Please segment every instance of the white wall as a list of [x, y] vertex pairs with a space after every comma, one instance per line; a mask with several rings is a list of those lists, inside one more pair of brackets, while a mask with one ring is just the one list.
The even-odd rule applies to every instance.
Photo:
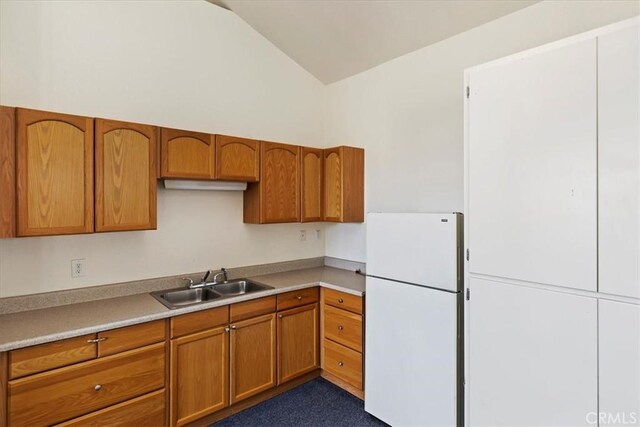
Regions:
[[[366, 209], [371, 212], [430, 211], [442, 212], [463, 211], [463, 72], [465, 68], [634, 16], [640, 13], [640, 1], [583, 1], [571, 0], [542, 2], [443, 41], [396, 59], [360, 74], [328, 86], [326, 120], [326, 142], [327, 146], [345, 144], [366, 148]], [[365, 262], [365, 225], [346, 224], [326, 226], [326, 255]]]
[[[3, 0], [0, 5], [0, 104], [134, 121], [187, 129], [230, 134], [315, 146], [322, 146], [323, 85], [315, 79], [232, 13], [200, 0], [192, 1], [28, 2]], [[0, 240], [0, 297], [64, 289], [197, 271], [224, 266], [230, 267], [320, 256], [324, 255], [324, 240], [314, 240], [318, 224], [257, 226], [242, 224], [242, 193], [169, 191], [160, 189], [158, 196], [158, 231]], [[70, 279], [70, 259], [86, 258], [87, 274], [85, 278]], [[307, 242], [298, 241], [299, 229], [307, 229]]]

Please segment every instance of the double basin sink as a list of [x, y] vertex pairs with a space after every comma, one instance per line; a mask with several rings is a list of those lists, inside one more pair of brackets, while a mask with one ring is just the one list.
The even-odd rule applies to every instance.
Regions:
[[212, 284], [196, 288], [181, 288], [169, 290], [152, 292], [151, 295], [164, 305], [171, 309], [200, 304], [223, 298], [226, 298], [266, 291], [274, 288], [270, 286], [257, 283], [244, 279], [240, 279], [217, 284]]

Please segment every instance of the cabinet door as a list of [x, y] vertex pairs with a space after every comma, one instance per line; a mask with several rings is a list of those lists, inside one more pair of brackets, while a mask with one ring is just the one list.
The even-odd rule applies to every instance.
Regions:
[[156, 136], [157, 130], [154, 126], [121, 122], [110, 120], [96, 119], [96, 231], [114, 231], [156, 229]]
[[12, 107], [0, 106], [0, 238], [6, 238], [15, 237], [15, 215], [16, 209], [15, 192], [16, 188], [15, 175], [15, 108]]
[[585, 415], [597, 410], [597, 304], [596, 299], [472, 278], [471, 283], [471, 297], [468, 308], [470, 326], [469, 347], [466, 351], [469, 362], [468, 382], [470, 425], [485, 426], [553, 426], [565, 426], [590, 425]]
[[[599, 300], [599, 410], [607, 416], [624, 416], [627, 422], [620, 419], [616, 422], [609, 421], [605, 424], [621, 425], [626, 424], [637, 425], [640, 421], [639, 407], [640, 403], [640, 305], [602, 300]], [[635, 414], [635, 422], [629, 422], [631, 415]]]
[[318, 303], [308, 305], [284, 311], [278, 313], [277, 335], [278, 385], [296, 377], [319, 368], [319, 338]]
[[93, 197], [93, 119], [82, 117], [33, 110], [17, 109], [17, 236], [25, 236], [88, 233], [93, 231], [94, 202]]
[[299, 199], [299, 147], [295, 146], [270, 142], [262, 142], [261, 180], [260, 185], [261, 223], [297, 222], [300, 220]]
[[228, 406], [229, 335], [226, 327], [221, 327], [171, 340], [171, 386], [170, 390], [171, 398], [171, 425], [176, 426], [183, 425]]
[[231, 404], [235, 403], [275, 386], [276, 382], [276, 332], [275, 313], [274, 313], [231, 324], [230, 351], [230, 388]]
[[475, 70], [470, 75], [469, 122], [468, 210], [471, 272], [552, 285], [595, 291], [597, 279], [597, 191], [596, 40], [592, 39]]
[[325, 149], [324, 153], [324, 220], [337, 222], [341, 221], [343, 209], [342, 198], [343, 185], [342, 176], [343, 167], [340, 152], [340, 148]]
[[324, 220], [334, 222], [364, 222], [364, 150], [356, 147], [341, 146], [324, 150]]
[[598, 37], [598, 77], [599, 197], [599, 292], [640, 298], [640, 69], [640, 27], [635, 25], [626, 29]]
[[259, 178], [260, 154], [259, 141], [249, 139], [223, 135], [216, 135], [215, 139], [216, 143], [216, 178], [220, 180], [251, 182], [256, 182]]
[[215, 179], [215, 136], [209, 134], [173, 129], [161, 128], [161, 177], [166, 178], [207, 179]]
[[323, 154], [321, 149], [302, 147], [301, 152], [301, 222], [322, 221], [322, 200]]

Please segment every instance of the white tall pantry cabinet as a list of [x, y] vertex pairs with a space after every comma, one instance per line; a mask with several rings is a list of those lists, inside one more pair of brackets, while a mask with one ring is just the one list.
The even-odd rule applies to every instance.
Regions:
[[465, 107], [466, 183], [465, 238], [470, 257], [465, 269], [470, 298], [466, 303], [467, 327], [466, 370], [466, 424], [473, 426], [515, 426], [640, 425], [640, 22], [633, 19], [470, 69], [465, 74], [469, 92]]

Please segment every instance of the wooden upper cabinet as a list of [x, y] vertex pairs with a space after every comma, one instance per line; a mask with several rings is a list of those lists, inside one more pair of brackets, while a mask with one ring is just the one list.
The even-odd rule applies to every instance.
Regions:
[[163, 128], [160, 130], [161, 136], [161, 170], [160, 177], [165, 178], [206, 179], [215, 179], [215, 136], [209, 134], [173, 129]]
[[324, 150], [324, 221], [339, 222], [364, 222], [364, 149], [342, 146]]
[[301, 222], [306, 222], [321, 221], [323, 216], [322, 211], [323, 151], [324, 150], [306, 147], [301, 147]]
[[12, 107], [0, 106], [0, 238], [6, 238], [15, 237], [16, 231], [16, 221], [15, 214], [16, 210], [15, 199], [15, 192], [16, 188], [15, 177], [15, 108]]
[[299, 188], [300, 184], [299, 174], [300, 166], [300, 147], [296, 146], [271, 142], [261, 142], [261, 148], [260, 183], [250, 184], [244, 195], [244, 223], [274, 223], [299, 222], [300, 218]]
[[26, 109], [16, 109], [17, 210], [17, 236], [35, 236], [65, 234], [88, 233], [93, 231], [94, 208], [93, 187], [94, 164], [93, 160], [94, 144], [93, 119], [84, 117]]
[[216, 157], [215, 166], [216, 174], [215, 179], [231, 181], [254, 182], [259, 181], [260, 159], [260, 142], [255, 140], [224, 135], [215, 135]]
[[156, 229], [156, 158], [157, 128], [153, 126], [100, 119], [96, 119], [96, 232], [152, 229]]

